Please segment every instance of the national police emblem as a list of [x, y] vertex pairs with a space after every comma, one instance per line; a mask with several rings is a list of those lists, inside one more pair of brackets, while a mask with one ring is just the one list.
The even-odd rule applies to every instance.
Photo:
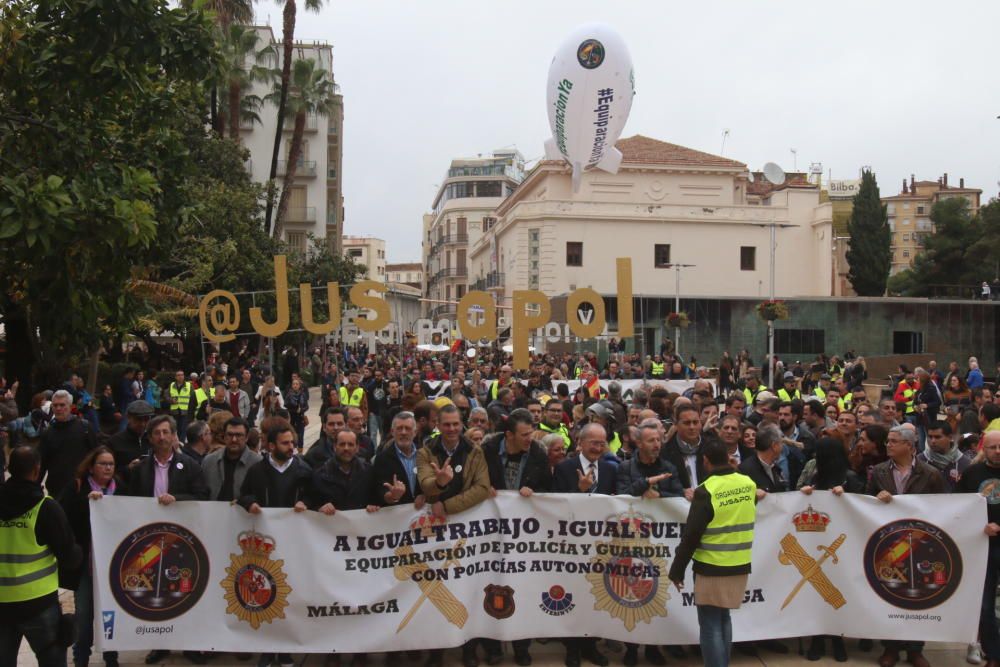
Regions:
[[287, 576], [282, 570], [283, 560], [272, 560], [271, 555], [276, 546], [274, 539], [251, 530], [240, 533], [237, 540], [241, 550], [239, 554], [231, 554], [231, 563], [226, 569], [227, 577], [221, 582], [228, 605], [225, 611], [250, 624], [253, 629], [259, 629], [262, 623], [285, 618], [284, 609], [288, 606], [287, 598], [292, 589], [287, 583]]
[[626, 514], [607, 518], [607, 523], [618, 527], [610, 542], [599, 542], [595, 544], [595, 557], [591, 559], [591, 571], [586, 576], [595, 599], [594, 610], [605, 611], [613, 617], [621, 620], [628, 631], [632, 631], [639, 622], [650, 623], [653, 617], [667, 617], [666, 602], [670, 598], [667, 577], [667, 561], [660, 555], [662, 547], [652, 544], [648, 536], [643, 536], [642, 526], [653, 522], [652, 518], [635, 513], [631, 508]]

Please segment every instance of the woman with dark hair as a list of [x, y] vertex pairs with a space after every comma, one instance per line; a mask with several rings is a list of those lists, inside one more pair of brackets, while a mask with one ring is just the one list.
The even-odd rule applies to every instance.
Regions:
[[873, 468], [888, 459], [886, 444], [888, 436], [888, 431], [882, 424], [871, 424], [860, 431], [856, 446], [848, 456], [849, 465], [854, 472], [867, 482]]
[[[90, 501], [99, 499], [107, 495], [116, 495], [117, 485], [114, 453], [107, 446], [99, 446], [88, 453], [76, 470], [75, 483], [67, 486], [60, 499], [76, 540], [84, 554], [75, 588], [76, 641], [73, 646], [73, 660], [75, 665], [88, 665], [93, 643], [94, 607], [92, 560], [92, 538], [90, 524]], [[118, 652], [103, 652], [103, 659], [107, 667], [118, 667]]]
[[[847, 456], [841, 441], [830, 437], [822, 437], [816, 442], [815, 458], [808, 463], [799, 481], [799, 488], [802, 493], [809, 495], [815, 490], [831, 491], [835, 495], [839, 496], [845, 493], [863, 493], [866, 483], [849, 468]], [[806, 653], [806, 659], [810, 661], [819, 661], [825, 654], [826, 635], [813, 636]], [[843, 636], [829, 636], [831, 643], [834, 659], [839, 662], [846, 662], [847, 656]]]

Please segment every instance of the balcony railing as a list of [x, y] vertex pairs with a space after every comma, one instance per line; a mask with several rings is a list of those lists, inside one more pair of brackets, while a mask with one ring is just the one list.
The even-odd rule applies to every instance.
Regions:
[[468, 243], [468, 233], [456, 233], [454, 234], [441, 235], [436, 242], [438, 246], [447, 244], [464, 243]]
[[435, 275], [435, 280], [449, 278], [466, 277], [468, 272], [466, 267], [452, 267], [448, 268], [441, 268]]
[[430, 311], [430, 319], [434, 320], [447, 314], [454, 315], [456, 311], [456, 305], [452, 304], [442, 304], [437, 306]]
[[289, 207], [286, 212], [285, 219], [286, 222], [316, 222], [316, 207]]
[[[300, 160], [297, 165], [295, 172], [296, 177], [307, 178], [314, 178], [316, 175], [317, 165], [316, 161], [308, 160]], [[288, 162], [280, 159], [277, 166], [277, 175], [285, 175], [287, 172]]]
[[[307, 115], [304, 127], [305, 132], [316, 132], [318, 127], [318, 117], [314, 115]], [[283, 129], [284, 132], [290, 132], [294, 130], [295, 120], [294, 116], [290, 116], [285, 118]]]
[[478, 290], [491, 289], [502, 289], [505, 285], [505, 274], [502, 272], [490, 272], [484, 277], [477, 279], [472, 285], [472, 289]]

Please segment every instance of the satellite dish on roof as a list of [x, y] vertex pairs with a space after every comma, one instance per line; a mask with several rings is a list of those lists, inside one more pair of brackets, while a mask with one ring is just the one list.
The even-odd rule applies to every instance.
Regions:
[[766, 180], [775, 185], [784, 184], [786, 177], [785, 173], [777, 163], [769, 162], [763, 166], [763, 173]]

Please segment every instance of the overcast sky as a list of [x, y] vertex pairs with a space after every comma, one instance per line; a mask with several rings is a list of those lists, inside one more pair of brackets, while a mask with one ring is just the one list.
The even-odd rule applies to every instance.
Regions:
[[[319, 14], [305, 13], [300, 2], [296, 38], [325, 40], [333, 44], [335, 77], [342, 89], [345, 106], [344, 159], [345, 233], [385, 238], [390, 262], [419, 261], [421, 224], [450, 160], [514, 144], [528, 160], [540, 157], [549, 131], [545, 106], [546, 73], [555, 49], [575, 25], [595, 21], [608, 23], [622, 34], [634, 60], [637, 93], [623, 136], [638, 134], [718, 154], [726, 127], [731, 131], [723, 154], [757, 168], [771, 160], [792, 171], [794, 147], [800, 171], [817, 161], [836, 178], [855, 178], [863, 164], [874, 168], [883, 195], [898, 193], [903, 177], [934, 180], [946, 171], [951, 185], [964, 175], [967, 185], [984, 189], [984, 201], [996, 195], [1000, 168], [1000, 89], [997, 85], [999, 2], [855, 1], [812, 3], [746, 1], [681, 3], [651, 2], [408, 0], [329, 0]], [[265, 0], [257, 5], [258, 21], [269, 22], [280, 39], [281, 7]]]

